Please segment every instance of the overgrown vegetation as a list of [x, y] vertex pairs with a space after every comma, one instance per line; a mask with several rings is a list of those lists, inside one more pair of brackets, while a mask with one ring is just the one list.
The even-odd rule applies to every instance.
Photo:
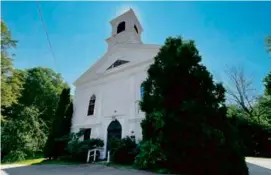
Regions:
[[[235, 79], [238, 85], [235, 89], [242, 89], [242, 93], [238, 93], [235, 95], [236, 103], [228, 106], [228, 115], [232, 124], [237, 127], [240, 139], [244, 145], [245, 155], [250, 156], [271, 157], [271, 141], [269, 140], [271, 137], [271, 109], [270, 80], [271, 70], [268, 75], [264, 79], [263, 83], [265, 87], [264, 94], [257, 96], [252, 96], [248, 90], [249, 89], [254, 89], [250, 86], [243, 87], [244, 84], [248, 85], [248, 83], [243, 83], [248, 81], [244, 75], [236, 74]], [[242, 79], [239, 77], [244, 77], [242, 78], [243, 84], [238, 82]], [[241, 99], [244, 101], [241, 104]]]
[[[271, 157], [271, 92], [271, 70], [263, 80], [264, 91], [263, 95], [258, 93], [253, 86], [252, 78], [246, 75], [244, 69], [239, 67], [233, 67], [227, 72], [231, 81], [232, 87], [227, 89], [230, 98], [228, 99], [232, 100], [232, 104], [228, 106], [228, 116], [232, 124], [237, 128], [238, 132], [238, 137], [243, 143], [246, 156], [250, 156]], [[267, 45], [269, 53], [270, 51], [271, 43], [269, 38]]]
[[152, 141], [144, 141], [140, 146], [139, 154], [136, 156], [135, 165], [141, 169], [148, 169], [156, 171], [158, 171], [163, 168], [165, 168], [163, 165], [163, 164], [166, 160], [166, 159], [165, 155], [164, 155], [161, 147], [157, 145], [152, 143]]
[[[92, 149], [102, 147], [104, 146], [104, 144], [103, 140], [96, 138], [92, 138], [87, 140], [83, 140], [79, 139], [82, 138], [84, 131], [85, 130], [82, 130], [77, 133], [72, 133], [67, 136], [62, 137], [60, 140], [64, 140], [68, 143], [65, 148], [66, 151], [65, 154], [61, 155], [59, 158], [62, 160], [80, 162], [84, 162], [85, 164], [87, 157], [87, 152]], [[100, 155], [100, 152], [98, 151], [96, 155], [96, 159], [97, 161]]]
[[[149, 67], [147, 80], [143, 82], [144, 92], [144, 96], [141, 102], [141, 108], [146, 117], [141, 124], [143, 132], [143, 153], [140, 153], [136, 160], [138, 167], [150, 169], [158, 167], [168, 169], [175, 173], [194, 174], [248, 174], [248, 169], [245, 162], [240, 141], [235, 136], [235, 130], [229, 122], [226, 115], [227, 109], [225, 105], [225, 90], [221, 84], [214, 83], [212, 76], [208, 71], [207, 68], [200, 63], [201, 57], [198, 53], [193, 41], [185, 41], [180, 38], [168, 38], [156, 57], [154, 59], [154, 63]], [[151, 156], [145, 151], [155, 150]]]
[[137, 147], [135, 140], [128, 136], [122, 139], [113, 138], [110, 142], [110, 146], [111, 150], [110, 149], [111, 157], [111, 161], [118, 164], [129, 165], [133, 164], [133, 163], [138, 152]]

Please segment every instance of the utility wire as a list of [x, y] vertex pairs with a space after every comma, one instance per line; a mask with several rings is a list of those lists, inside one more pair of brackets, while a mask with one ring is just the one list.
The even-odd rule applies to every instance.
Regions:
[[49, 34], [48, 34], [45, 22], [43, 18], [42, 12], [40, 6], [39, 1], [35, 1], [37, 2], [37, 7], [39, 14], [43, 27], [44, 31], [46, 35], [49, 46], [50, 51], [52, 55], [54, 62], [55, 68], [57, 67], [56, 64], [56, 59], [52, 46], [49, 36]]

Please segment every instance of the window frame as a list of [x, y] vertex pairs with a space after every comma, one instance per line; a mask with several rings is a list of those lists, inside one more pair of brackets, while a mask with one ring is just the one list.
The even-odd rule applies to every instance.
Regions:
[[83, 140], [85, 141], [90, 139], [91, 135], [91, 133], [92, 129], [90, 128], [84, 128]]
[[140, 99], [142, 100], [144, 96], [144, 88], [142, 84], [141, 83], [140, 90]]
[[91, 116], [94, 115], [95, 109], [96, 98], [95, 94], [93, 94], [90, 99], [89, 102], [87, 116]]

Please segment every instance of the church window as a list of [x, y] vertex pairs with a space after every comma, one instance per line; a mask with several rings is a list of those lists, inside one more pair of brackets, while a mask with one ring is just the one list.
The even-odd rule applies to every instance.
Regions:
[[94, 95], [92, 95], [89, 102], [88, 111], [88, 116], [91, 115], [95, 114], [94, 113], [94, 111], [96, 96]]
[[84, 142], [86, 140], [89, 140], [91, 135], [91, 128], [80, 128], [80, 133], [82, 134]]
[[84, 135], [84, 141], [87, 140], [91, 139], [90, 138], [91, 132], [91, 128], [87, 128], [86, 130], [85, 128]]
[[134, 27], [134, 28], [137, 33], [138, 33], [138, 30], [135, 24]]
[[122, 60], [118, 60], [114, 62], [111, 66], [107, 68], [107, 70], [121, 65], [124, 64], [128, 63], [129, 61]]
[[125, 22], [124, 21], [120, 23], [117, 27], [117, 34], [125, 30]]
[[142, 100], [143, 98], [144, 92], [144, 88], [141, 84], [140, 91], [140, 96]]

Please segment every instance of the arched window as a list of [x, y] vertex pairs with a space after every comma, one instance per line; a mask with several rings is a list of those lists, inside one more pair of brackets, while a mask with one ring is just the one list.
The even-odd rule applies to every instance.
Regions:
[[95, 114], [94, 113], [94, 111], [96, 96], [94, 95], [92, 95], [89, 102], [88, 111], [88, 116], [91, 115]]
[[117, 34], [125, 30], [125, 22], [124, 21], [120, 23], [119, 24], [117, 28]]
[[138, 33], [138, 30], [135, 24], [134, 27], [134, 28], [137, 33]]
[[144, 88], [142, 84], [141, 83], [140, 90], [140, 95], [141, 99], [143, 99], [144, 93]]

